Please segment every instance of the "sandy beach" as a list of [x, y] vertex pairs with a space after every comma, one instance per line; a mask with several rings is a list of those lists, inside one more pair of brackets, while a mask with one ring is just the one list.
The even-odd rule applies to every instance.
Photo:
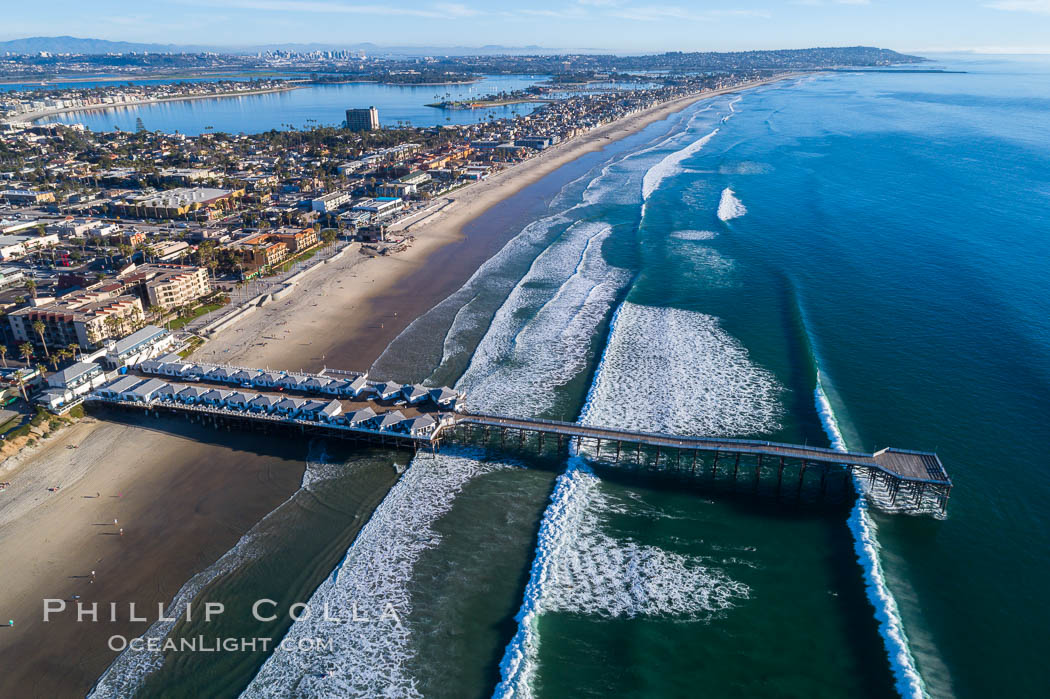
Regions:
[[[139, 425], [89, 419], [52, 438], [21, 465], [3, 474], [13, 485], [0, 496], [0, 550], [3, 560], [0, 594], [0, 656], [19, 659], [18, 664], [6, 663], [0, 675], [0, 696], [83, 696], [115, 655], [106, 645], [112, 634], [139, 635], [149, 624], [128, 622], [127, 602], [132, 601], [154, 621], [158, 602], [167, 604], [186, 580], [225, 553], [253, 525], [300, 487], [307, 444], [259, 443], [256, 435], [220, 433], [202, 425], [176, 424], [177, 434], [144, 422]], [[120, 602], [120, 623], [77, 623], [71, 613], [43, 624], [43, 598], [63, 599], [73, 608], [75, 595], [108, 611], [110, 601]]]
[[[299, 488], [307, 447], [184, 423], [159, 425], [144, 418], [139, 424], [89, 418], [47, 440], [19, 459], [0, 465], [0, 479], [13, 485], [0, 495], [0, 552], [3, 562], [0, 590], [0, 653], [19, 662], [0, 671], [0, 696], [82, 696], [117, 654], [107, 649], [107, 639], [116, 632], [135, 636], [147, 624], [99, 624], [63, 622], [42, 624], [42, 599], [82, 597], [82, 601], [136, 601], [155, 611], [157, 602], [168, 602], [185, 581], [224, 554], [247, 530]], [[569, 162], [720, 91], [676, 100], [602, 127], [550, 149], [528, 161], [448, 196], [455, 203], [411, 225], [414, 244], [401, 254], [371, 258], [361, 254], [356, 244], [337, 260], [319, 266], [299, 282], [290, 296], [271, 302], [215, 336], [195, 356], [203, 360], [262, 367], [367, 369], [395, 336], [417, 317], [459, 287], [505, 237], [477, 245], [463, 233], [464, 226], [498, 203]], [[14, 618], [15, 627], [2, 626]]]

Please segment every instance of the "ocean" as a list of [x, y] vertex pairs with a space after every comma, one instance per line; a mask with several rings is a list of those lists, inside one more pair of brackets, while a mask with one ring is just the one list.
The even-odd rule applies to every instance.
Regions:
[[[797, 504], [647, 477], [573, 453], [566, 457], [472, 443], [413, 458], [388, 452], [324, 452], [324, 479], [311, 479], [303, 493], [328, 483], [325, 508], [286, 517], [263, 548], [274, 561], [225, 569], [207, 588], [212, 599], [242, 600], [313, 542], [293, 589], [339, 616], [392, 603], [399, 623], [333, 623], [315, 615], [277, 628], [288, 643], [269, 655], [159, 658], [156, 671], [118, 659], [106, 685], [153, 696], [190, 696], [203, 676], [215, 696], [563, 697], [568, 696], [1031, 696], [1043, 693], [1037, 665], [1046, 651], [1047, 483], [1037, 475], [1050, 431], [1045, 405], [1050, 386], [1050, 235], [1050, 144], [1046, 139], [1050, 60], [945, 55], [937, 63], [964, 73], [841, 73], [807, 76], [697, 104], [563, 168], [473, 222], [516, 220], [514, 237], [461, 288], [408, 327], [371, 368], [373, 377], [457, 384], [473, 409], [685, 434], [750, 437], [868, 450], [889, 446], [937, 450], [956, 484], [945, 517], [891, 514], [859, 501]], [[316, 540], [315, 520], [340, 548]], [[331, 648], [307, 647], [318, 636], [333, 639]], [[365, 496], [391, 486], [380, 502]]]

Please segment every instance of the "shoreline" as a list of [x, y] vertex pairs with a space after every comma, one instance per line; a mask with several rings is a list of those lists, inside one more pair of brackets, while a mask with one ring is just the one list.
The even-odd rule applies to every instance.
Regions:
[[[147, 626], [118, 629], [107, 625], [70, 624], [46, 628], [40, 621], [43, 597], [131, 601], [167, 604], [186, 581], [225, 554], [241, 536], [300, 487], [307, 444], [261, 444], [251, 433], [223, 433], [198, 425], [152, 427], [156, 422], [142, 421], [83, 421], [32, 453], [11, 472], [12, 486], [0, 498], [0, 545], [5, 557], [5, 585], [0, 590], [0, 608], [17, 621], [16, 628], [0, 630], [0, 652], [17, 653], [20, 666], [0, 675], [0, 694], [16, 693], [30, 685], [53, 696], [84, 695], [117, 655], [105, 646], [111, 633], [141, 634]], [[681, 97], [598, 127], [445, 197], [453, 202], [417, 220], [404, 221], [394, 227], [416, 236], [410, 248], [402, 253], [372, 258], [360, 254], [356, 243], [337, 261], [316, 264], [288, 298], [273, 301], [220, 332], [193, 355], [197, 360], [291, 369], [316, 369], [328, 364], [344, 369], [365, 370], [406, 326], [454, 291], [514, 234], [495, 226], [492, 231], [463, 230], [492, 208], [569, 163], [702, 100], [764, 85], [798, 75], [790, 74], [742, 86]], [[125, 535], [114, 535], [113, 518], [129, 523]], [[56, 672], [69, 657], [79, 657], [76, 666]], [[48, 494], [43, 484], [63, 486], [60, 493]], [[85, 579], [92, 568], [101, 574], [94, 584]]]
[[286, 92], [303, 88], [307, 85], [298, 84], [275, 88], [269, 88], [261, 90], [236, 91], [202, 95], [190, 95], [140, 100], [110, 104], [86, 105], [45, 110], [41, 112], [32, 112], [20, 114], [6, 119], [6, 123], [32, 124], [58, 115], [88, 111], [104, 111], [129, 107], [140, 107], [169, 102], [190, 101], [205, 99], [220, 99], [233, 97], [256, 96]]
[[[317, 264], [290, 297], [268, 303], [210, 340], [193, 355], [202, 361], [268, 368], [319, 370], [326, 366], [365, 372], [394, 338], [416, 318], [459, 288], [476, 269], [509, 239], [508, 234], [486, 246], [462, 234], [463, 229], [494, 206], [583, 155], [603, 149], [605, 144], [624, 138], [699, 101], [798, 76], [791, 74], [746, 85], [678, 98], [605, 125], [548, 148], [532, 158], [442, 197], [452, 202], [421, 219], [392, 225], [390, 233], [405, 232], [416, 237], [408, 250], [388, 256], [364, 258], [352, 244], [338, 264]], [[339, 327], [332, 327], [331, 319], [339, 318]]]

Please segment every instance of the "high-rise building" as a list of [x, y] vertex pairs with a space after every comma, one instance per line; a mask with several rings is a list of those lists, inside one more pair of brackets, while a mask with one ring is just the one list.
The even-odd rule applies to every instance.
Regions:
[[379, 128], [378, 110], [374, 106], [366, 109], [350, 109], [346, 110], [346, 120], [347, 128], [352, 131], [362, 131], [375, 130]]

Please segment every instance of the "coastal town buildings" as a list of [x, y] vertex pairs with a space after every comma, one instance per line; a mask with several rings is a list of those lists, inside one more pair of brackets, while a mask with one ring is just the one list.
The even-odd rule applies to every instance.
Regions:
[[286, 245], [289, 254], [291, 255], [300, 253], [318, 244], [319, 240], [318, 233], [312, 228], [295, 229], [291, 228], [282, 228], [273, 232], [273, 236], [278, 240]]
[[8, 235], [0, 235], [0, 260], [9, 260], [23, 257], [32, 251], [41, 250], [58, 244], [59, 240], [58, 236], [54, 234], [33, 235], [29, 234], [10, 234]]
[[283, 261], [288, 257], [289, 251], [288, 245], [273, 234], [261, 232], [231, 243], [230, 248], [243, 252], [245, 264], [254, 271], [275, 266]]

